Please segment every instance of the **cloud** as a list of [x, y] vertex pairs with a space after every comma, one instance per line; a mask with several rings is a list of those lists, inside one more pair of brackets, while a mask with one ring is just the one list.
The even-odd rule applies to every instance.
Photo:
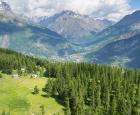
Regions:
[[62, 11], [65, 10], [72, 10], [81, 14], [85, 14], [100, 18], [106, 18], [112, 20], [118, 20], [124, 16], [125, 15], [131, 12], [132, 10], [129, 4], [130, 0], [7, 0], [14, 10], [15, 11], [19, 13], [23, 13], [30, 16], [34, 17], [35, 16], [49, 16]]

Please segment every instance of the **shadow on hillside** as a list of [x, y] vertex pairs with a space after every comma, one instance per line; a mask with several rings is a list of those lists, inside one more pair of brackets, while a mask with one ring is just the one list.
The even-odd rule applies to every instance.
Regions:
[[65, 104], [63, 100], [63, 99], [58, 96], [50, 96], [46, 94], [41, 94], [42, 97], [47, 98], [51, 97], [55, 99], [57, 103], [63, 106], [65, 106]]
[[[42, 88], [43, 94], [40, 95], [45, 98], [50, 98], [50, 97], [55, 99], [56, 102], [61, 105], [65, 107], [65, 102], [62, 100], [65, 100], [58, 95], [52, 96], [51, 96], [46, 93], [46, 89], [44, 88]], [[63, 112], [65, 112], [66, 111], [64, 107]]]

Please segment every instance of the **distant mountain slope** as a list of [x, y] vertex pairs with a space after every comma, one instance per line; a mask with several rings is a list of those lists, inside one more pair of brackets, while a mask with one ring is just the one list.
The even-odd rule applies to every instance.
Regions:
[[136, 35], [128, 39], [119, 40], [114, 42], [107, 45], [97, 52], [92, 55], [97, 55], [93, 58], [95, 58], [98, 60], [93, 60], [93, 62], [95, 61], [97, 63], [110, 63], [117, 64], [121, 66], [126, 66], [131, 67], [140, 68], [140, 59], [139, 61], [140, 57], [140, 34]]
[[[114, 25], [106, 29], [101, 32], [97, 33], [95, 37], [94, 35], [93, 41], [89, 44], [87, 44], [88, 48], [89, 49], [96, 50], [96, 48], [100, 49], [102, 47], [103, 47], [109, 43], [116, 41], [116, 40], [127, 39], [133, 36], [138, 34], [140, 31], [140, 11], [137, 11], [133, 13], [124, 17], [124, 18]], [[96, 47], [95, 46], [96, 44]]]
[[87, 42], [87, 39], [85, 38], [92, 37], [96, 33], [112, 25], [114, 23], [107, 20], [103, 20], [95, 19], [86, 15], [81, 15], [72, 11], [64, 11], [62, 12], [54, 15], [54, 16], [47, 18], [42, 18], [39, 20], [39, 24], [44, 27], [47, 27], [53, 31], [54, 31], [62, 35], [63, 37], [68, 38], [69, 38], [70, 41], [73, 41], [77, 43], [80, 42]]
[[55, 57], [61, 58], [62, 57], [67, 54], [68, 55], [72, 54], [73, 53], [78, 51], [75, 51], [80, 49], [76, 48], [76, 49], [74, 48], [78, 46], [74, 46], [76, 45], [70, 43], [60, 35], [46, 28], [44, 29], [37, 26], [29, 23], [25, 20], [15, 15], [15, 14], [4, 9], [5, 10], [1, 10], [0, 15], [0, 47], [5, 48], [9, 48], [13, 50], [19, 51], [24, 53], [39, 56], [46, 56], [50, 58]]
[[126, 16], [116, 24], [115, 25], [110, 27], [99, 33], [97, 35], [94, 39], [96, 39], [86, 48], [89, 49], [88, 53], [86, 56], [88, 60], [92, 62], [103, 63], [110, 63], [117, 64], [122, 66], [139, 67], [140, 67], [137, 63], [139, 58], [139, 53], [138, 53], [140, 50], [139, 46], [140, 42], [140, 11], [137, 11], [133, 13], [127, 16]]
[[115, 25], [122, 26], [127, 26], [134, 25], [138, 23], [140, 23], [140, 10], [139, 10], [137, 11], [136, 11], [133, 13], [124, 17], [121, 21], [120, 21]]

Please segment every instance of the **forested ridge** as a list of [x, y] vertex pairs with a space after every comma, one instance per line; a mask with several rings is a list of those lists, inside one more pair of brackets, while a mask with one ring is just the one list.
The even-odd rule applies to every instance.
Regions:
[[36, 67], [39, 66], [46, 66], [44, 65], [48, 62], [45, 60], [43, 60], [35, 58], [31, 56], [24, 55], [20, 53], [17, 53], [17, 52], [5, 49], [0, 49], [0, 70], [5, 73], [10, 74], [12, 73], [12, 70], [21, 70], [21, 68], [26, 68], [26, 70], [29, 74], [30, 73], [34, 71], [36, 71]]
[[128, 69], [121, 68], [105, 65], [92, 64], [82, 63], [72, 63], [68, 62], [64, 63], [60, 63], [56, 62], [54, 63], [28, 56], [8, 50], [0, 49], [0, 70], [6, 73], [10, 73], [9, 71], [21, 69], [22, 67], [27, 68], [28, 73], [31, 73], [36, 70], [36, 66], [46, 68], [44, 74], [45, 77], [50, 78], [42, 90], [47, 93], [45, 94], [48, 96], [43, 98], [54, 97], [58, 102], [65, 106], [65, 115], [140, 115], [140, 70]]

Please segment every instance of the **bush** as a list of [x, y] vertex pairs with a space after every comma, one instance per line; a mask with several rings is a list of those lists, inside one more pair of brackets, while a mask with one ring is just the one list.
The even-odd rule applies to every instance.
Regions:
[[4, 69], [3, 68], [2, 73], [8, 74], [8, 75], [12, 74], [12, 70], [10, 69]]
[[39, 94], [39, 90], [37, 86], [34, 87], [34, 91], [31, 93], [36, 95], [37, 94]]

